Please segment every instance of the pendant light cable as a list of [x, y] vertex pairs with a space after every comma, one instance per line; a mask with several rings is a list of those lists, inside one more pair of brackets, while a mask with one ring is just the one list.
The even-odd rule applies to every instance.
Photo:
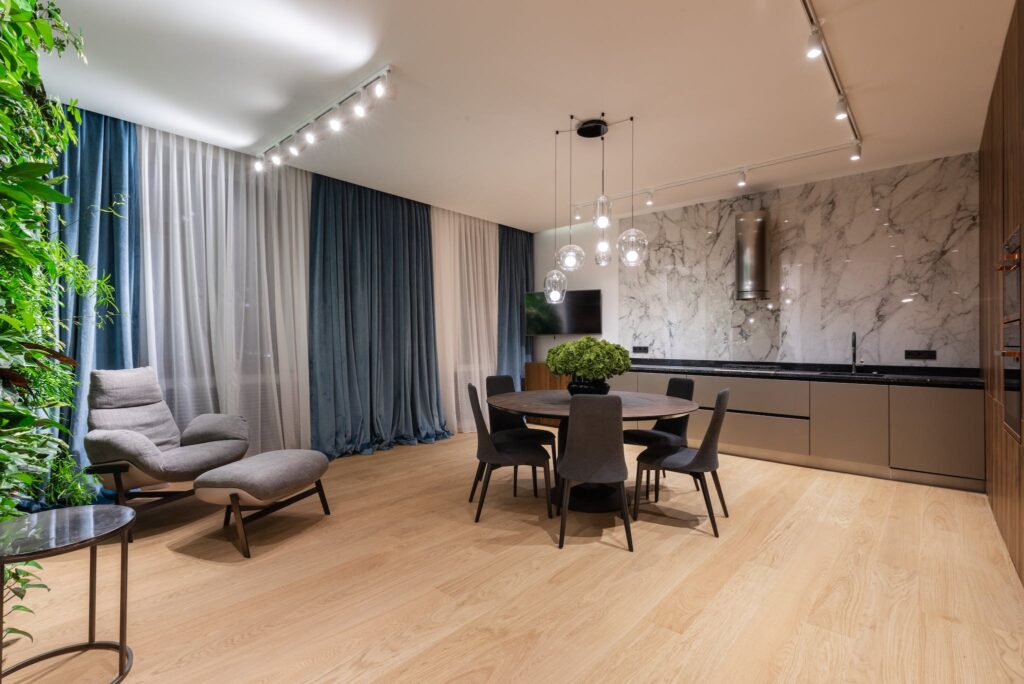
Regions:
[[572, 231], [573, 227], [572, 204], [572, 166], [573, 158], [572, 154], [573, 142], [573, 137], [571, 132], [573, 127], [574, 115], [570, 113], [570, 122], [569, 126], [570, 130], [569, 159], [569, 186], [568, 190], [569, 208], [568, 220], [569, 230], [569, 244], [572, 244]]
[[635, 130], [634, 117], [630, 115], [631, 133], [631, 194], [630, 198], [631, 202], [631, 216], [630, 229], [635, 228], [635, 213], [634, 209], [635, 205]]

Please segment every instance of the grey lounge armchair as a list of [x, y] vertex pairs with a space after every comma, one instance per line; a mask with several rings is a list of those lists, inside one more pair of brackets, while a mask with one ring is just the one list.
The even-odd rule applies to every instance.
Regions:
[[124, 505], [129, 499], [142, 498], [154, 499], [138, 508], [151, 507], [190, 495], [193, 490], [138, 490], [139, 487], [167, 483], [191, 482], [207, 471], [241, 459], [248, 449], [248, 425], [244, 418], [230, 415], [206, 414], [198, 416], [181, 433], [164, 401], [154, 368], [143, 367], [123, 370], [98, 370], [91, 373], [88, 422], [90, 431], [85, 438], [85, 448], [91, 464], [85, 471], [100, 476], [105, 486], [115, 491], [118, 503]]

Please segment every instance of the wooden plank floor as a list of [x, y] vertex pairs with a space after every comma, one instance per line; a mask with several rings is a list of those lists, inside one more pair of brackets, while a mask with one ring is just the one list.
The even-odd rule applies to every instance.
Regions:
[[[566, 549], [557, 549], [557, 519], [549, 521], [523, 476], [518, 499], [512, 497], [510, 469], [496, 473], [480, 523], [474, 526], [467, 496], [474, 468], [475, 436], [462, 434], [450, 441], [335, 461], [324, 481], [334, 514], [323, 518], [314, 497], [270, 517], [252, 527], [253, 559], [243, 560], [220, 527], [222, 511], [196, 501], [179, 502], [144, 518], [131, 550], [129, 640], [136, 654], [132, 682], [661, 681], [744, 682], [770, 681], [963, 682], [1024, 681], [1024, 594], [982, 495], [726, 457], [720, 472], [732, 518], [720, 519], [721, 539], [711, 536], [700, 495], [687, 477], [669, 475], [660, 505], [645, 505], [633, 530], [636, 553], [626, 552], [622, 523], [611, 514], [570, 514]], [[39, 614], [21, 621], [37, 638], [9, 649], [16, 658], [85, 636], [87, 554], [82, 552], [47, 562], [44, 577], [55, 589], [32, 600]], [[112, 653], [69, 657], [9, 680], [40, 682], [104, 681], [115, 663]], [[100, 637], [116, 636], [117, 547], [105, 545], [100, 554]]]

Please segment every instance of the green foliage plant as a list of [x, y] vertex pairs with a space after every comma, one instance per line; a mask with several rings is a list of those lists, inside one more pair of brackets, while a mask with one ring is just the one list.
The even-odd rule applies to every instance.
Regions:
[[588, 336], [580, 339], [564, 343], [550, 349], [546, 358], [547, 367], [554, 375], [571, 375], [582, 380], [593, 381], [601, 381], [627, 372], [631, 366], [628, 350], [620, 345]]
[[[69, 48], [81, 56], [82, 40], [68, 27], [55, 3], [44, 0], [0, 0], [0, 521], [22, 514], [17, 508], [21, 501], [54, 497], [53, 503], [72, 505], [92, 499], [92, 489], [71, 458], [56, 418], [58, 409], [71, 403], [75, 381], [74, 362], [62, 354], [56, 307], [60, 293], [69, 287], [81, 295], [94, 294], [98, 303], [110, 303], [112, 292], [108, 282], [96, 280], [89, 268], [49, 234], [48, 221], [51, 203], [71, 201], [54, 187], [62, 179], [51, 176], [59, 156], [75, 138], [73, 123], [80, 116], [73, 105], [67, 109], [46, 94], [37, 63], [41, 52], [62, 53]], [[28, 590], [46, 588], [38, 579], [38, 563], [4, 566], [5, 627], [1, 636], [5, 644], [29, 633], [7, 623], [13, 615], [33, 612], [24, 603]]]

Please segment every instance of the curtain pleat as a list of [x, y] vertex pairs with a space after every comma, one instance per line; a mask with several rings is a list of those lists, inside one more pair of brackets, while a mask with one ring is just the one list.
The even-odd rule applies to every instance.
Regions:
[[312, 188], [309, 288], [309, 351], [313, 446], [331, 456], [370, 452], [402, 443], [430, 442], [448, 435], [439, 399], [434, 327], [434, 286], [431, 262], [431, 231], [429, 207], [416, 202], [314, 174]]
[[499, 374], [512, 376], [517, 389], [521, 389], [521, 383], [525, 370], [525, 364], [531, 357], [530, 341], [525, 334], [523, 307], [526, 293], [533, 288], [533, 234], [505, 226], [499, 226], [498, 324], [497, 366]]
[[497, 224], [432, 206], [431, 211], [435, 281], [435, 310], [440, 388], [447, 424], [460, 432], [472, 432], [476, 429], [467, 394], [467, 384], [472, 383], [483, 393], [486, 377], [497, 371], [498, 325], [498, 253], [499, 233]]
[[73, 199], [70, 204], [56, 204], [51, 215], [50, 233], [61, 241], [90, 268], [93, 278], [106, 278], [114, 290], [113, 306], [96, 308], [94, 294], [81, 296], [69, 288], [59, 295], [60, 336], [66, 354], [77, 361], [73, 407], [62, 411], [62, 421], [70, 430], [69, 444], [72, 455], [80, 465], [89, 463], [82, 444], [87, 428], [87, 402], [90, 374], [93, 369], [116, 369], [133, 367], [136, 356], [135, 345], [137, 320], [139, 239], [139, 211], [136, 133], [134, 124], [81, 109], [81, 123], [75, 125], [77, 143], [70, 145], [60, 158], [53, 175], [66, 177], [56, 188]]
[[306, 302], [310, 191], [310, 173], [283, 166], [263, 175], [252, 169], [252, 158], [229, 150], [139, 126], [140, 200], [142, 208], [140, 362], [156, 367], [168, 404], [180, 427], [202, 413], [221, 412], [245, 416], [250, 426], [250, 453], [285, 448], [308, 448], [310, 441]]

